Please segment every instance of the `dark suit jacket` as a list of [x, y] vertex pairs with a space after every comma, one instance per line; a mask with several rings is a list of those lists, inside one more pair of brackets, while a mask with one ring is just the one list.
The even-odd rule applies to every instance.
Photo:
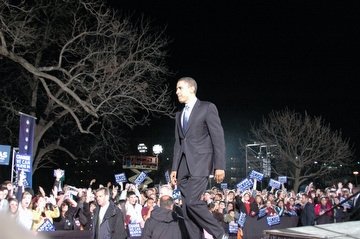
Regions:
[[100, 225], [101, 226], [98, 226], [99, 214], [99, 206], [94, 213], [93, 226], [93, 231], [92, 238], [95, 239], [123, 239], [127, 238], [127, 234], [124, 225], [124, 218], [122, 213], [120, 209], [111, 201], [110, 200], [110, 204], [105, 214], [103, 220]]
[[191, 176], [208, 176], [213, 173], [215, 169], [221, 169], [225, 170], [225, 143], [223, 130], [216, 106], [212, 103], [204, 101], [197, 100], [190, 115], [186, 132], [183, 132], [181, 124], [181, 111], [176, 113], [175, 136], [174, 154], [173, 156], [172, 171], [177, 171], [182, 156], [184, 153], [190, 172]]
[[306, 203], [303, 209], [302, 210], [300, 217], [301, 225], [304, 226], [310, 226], [314, 225], [315, 221], [315, 218], [314, 205], [310, 203]]

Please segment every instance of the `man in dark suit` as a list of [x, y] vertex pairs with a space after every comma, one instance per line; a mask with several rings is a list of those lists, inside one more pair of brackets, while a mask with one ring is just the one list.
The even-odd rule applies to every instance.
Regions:
[[304, 193], [301, 197], [301, 204], [303, 205], [302, 210], [300, 216], [300, 221], [302, 226], [313, 226], [315, 223], [315, 216], [314, 205], [309, 201], [309, 197], [308, 195]]
[[181, 192], [183, 205], [182, 206], [186, 226], [189, 235], [191, 239], [202, 239], [204, 229], [217, 239], [228, 238], [221, 226], [209, 211], [205, 202], [201, 200], [201, 196], [206, 190], [209, 175], [214, 174], [215, 181], [219, 183], [223, 181], [225, 176], [225, 143], [223, 130], [216, 106], [212, 103], [198, 100], [196, 96], [197, 84], [195, 80], [189, 77], [184, 77], [178, 80], [176, 88], [176, 92], [179, 102], [185, 104], [184, 109], [176, 114], [175, 135], [174, 153], [173, 158], [171, 177], [171, 181], [173, 185], [177, 185]]
[[96, 190], [96, 198], [97, 206], [96, 210], [94, 214], [93, 229], [92, 239], [123, 239], [127, 238], [127, 234], [124, 225], [124, 217], [121, 211], [110, 199], [109, 192], [109, 188], [103, 187]]

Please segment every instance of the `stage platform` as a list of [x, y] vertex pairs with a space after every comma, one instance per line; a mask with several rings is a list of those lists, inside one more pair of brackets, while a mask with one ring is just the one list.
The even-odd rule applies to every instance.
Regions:
[[323, 238], [330, 239], [360, 239], [360, 221], [350, 221], [352, 222], [335, 223], [327, 224], [312, 226], [296, 227], [283, 229], [264, 230], [264, 238], [269, 239], [325, 239]]

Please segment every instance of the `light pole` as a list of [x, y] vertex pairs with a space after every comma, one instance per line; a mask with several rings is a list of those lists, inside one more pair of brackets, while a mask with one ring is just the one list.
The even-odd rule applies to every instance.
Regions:
[[147, 146], [143, 143], [139, 143], [141, 144], [138, 144], [137, 148], [140, 154], [141, 153], [146, 153], [147, 151]]
[[358, 182], [357, 183], [357, 179], [359, 172], [358, 171], [354, 171], [353, 173], [355, 177], [355, 186], [357, 186]]

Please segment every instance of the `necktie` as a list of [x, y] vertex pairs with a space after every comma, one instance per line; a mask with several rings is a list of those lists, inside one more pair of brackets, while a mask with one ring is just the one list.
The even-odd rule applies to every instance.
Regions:
[[183, 117], [183, 131], [185, 131], [187, 129], [189, 116], [189, 109], [190, 107], [186, 105], [184, 108]]

